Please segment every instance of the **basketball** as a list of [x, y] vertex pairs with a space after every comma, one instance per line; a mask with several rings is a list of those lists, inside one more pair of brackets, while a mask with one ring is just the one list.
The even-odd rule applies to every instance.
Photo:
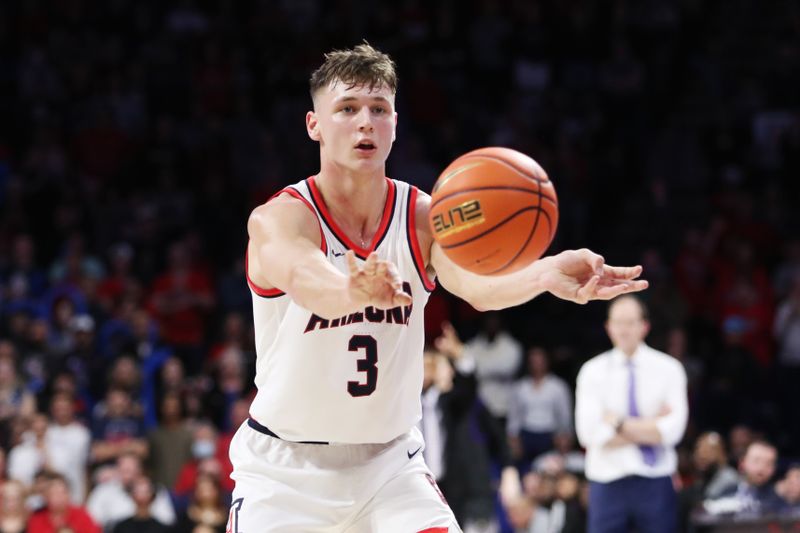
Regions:
[[552, 241], [558, 222], [558, 203], [554, 186], [541, 166], [529, 156], [509, 148], [488, 147], [475, 150], [458, 157], [442, 172], [433, 187], [429, 223], [435, 239], [447, 256], [455, 263], [466, 270], [483, 275], [500, 275], [512, 273], [530, 264], [542, 256]]

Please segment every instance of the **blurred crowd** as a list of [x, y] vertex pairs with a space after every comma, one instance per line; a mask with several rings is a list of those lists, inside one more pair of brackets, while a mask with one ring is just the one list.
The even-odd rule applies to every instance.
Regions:
[[[251, 303], [243, 269], [247, 214], [282, 186], [315, 172], [316, 145], [307, 138], [302, 118], [310, 105], [307, 76], [331, 47], [350, 47], [365, 38], [397, 59], [400, 77], [398, 137], [387, 172], [429, 191], [440, 169], [462, 152], [484, 145], [510, 146], [532, 155], [547, 169], [558, 191], [562, 218], [552, 250], [587, 246], [604, 254], [609, 263], [642, 263], [652, 287], [644, 294], [651, 311], [650, 344], [681, 360], [689, 376], [691, 420], [682, 449], [680, 485], [686, 523], [707, 515], [782, 512], [799, 498], [800, 419], [795, 392], [800, 384], [800, 237], [800, 181], [800, 5], [790, 0], [508, 0], [374, 2], [295, 0], [182, 0], [174, 2], [59, 0], [11, 0], [0, 3], [0, 428], [3, 532], [72, 530], [224, 531], [231, 485], [226, 443], [247, 414], [254, 369]], [[450, 485], [461, 519], [481, 527], [539, 531], [578, 531], [586, 496], [572, 425], [573, 380], [582, 362], [608, 347], [603, 328], [605, 306], [569, 306], [546, 296], [501, 315], [485, 317], [437, 289], [428, 305], [428, 340], [454, 337], [440, 325], [452, 321], [477, 365], [466, 382], [446, 350], [440, 352], [438, 383], [473, 394], [453, 409], [452, 458], [472, 481]], [[519, 497], [496, 502], [495, 491], [508, 465], [519, 467], [525, 483]], [[762, 505], [749, 487], [763, 487], [773, 500]], [[741, 488], [731, 496], [720, 489], [723, 481]]]

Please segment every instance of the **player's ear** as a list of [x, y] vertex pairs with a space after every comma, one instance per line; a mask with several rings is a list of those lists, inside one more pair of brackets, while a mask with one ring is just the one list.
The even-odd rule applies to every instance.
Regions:
[[394, 127], [392, 133], [392, 141], [393, 143], [396, 139], [396, 131], [398, 119], [398, 115], [397, 112], [394, 112]]
[[308, 111], [306, 115], [306, 121], [307, 133], [310, 138], [315, 141], [320, 141], [319, 125], [318, 120], [314, 111]]

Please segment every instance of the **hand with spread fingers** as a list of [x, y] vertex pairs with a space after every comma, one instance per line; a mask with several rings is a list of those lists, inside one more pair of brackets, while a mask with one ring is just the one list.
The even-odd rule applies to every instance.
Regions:
[[403, 290], [402, 283], [396, 265], [390, 261], [379, 259], [376, 253], [371, 253], [363, 264], [359, 265], [353, 251], [348, 251], [346, 255], [349, 271], [349, 283], [348, 290], [351, 300], [361, 306], [373, 306], [377, 308], [385, 309], [412, 304], [412, 297]]
[[451, 359], [456, 360], [462, 356], [464, 351], [464, 346], [455, 329], [451, 323], [447, 321], [442, 323], [442, 335], [435, 339], [434, 344], [437, 349]]
[[552, 262], [551, 266], [542, 276], [542, 286], [549, 292], [560, 298], [580, 304], [584, 304], [593, 300], [610, 300], [622, 294], [641, 291], [648, 287], [648, 281], [637, 279], [642, 273], [642, 266], [624, 267], [617, 267], [606, 265], [603, 257], [587, 249], [569, 250], [548, 258]]

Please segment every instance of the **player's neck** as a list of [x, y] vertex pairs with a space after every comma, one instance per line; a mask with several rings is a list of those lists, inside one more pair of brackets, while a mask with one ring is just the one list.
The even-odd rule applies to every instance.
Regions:
[[377, 230], [383, 213], [388, 187], [383, 173], [368, 175], [339, 172], [335, 173], [327, 172], [323, 169], [315, 178], [315, 183], [328, 210], [336, 221], [353, 241], [365, 247]]

